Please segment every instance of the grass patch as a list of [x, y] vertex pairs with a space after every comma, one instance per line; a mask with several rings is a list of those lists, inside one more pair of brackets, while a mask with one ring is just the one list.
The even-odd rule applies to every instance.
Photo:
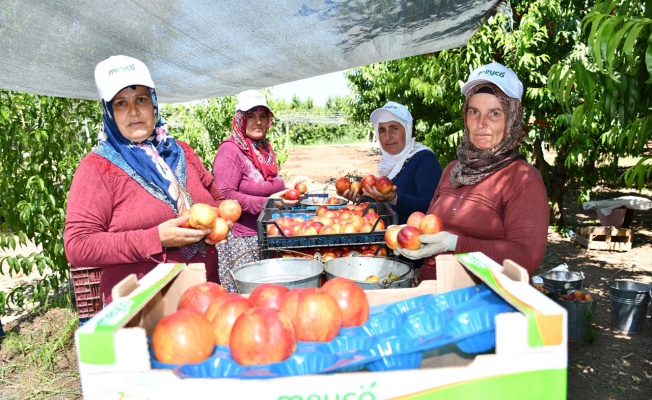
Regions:
[[66, 399], [81, 398], [80, 380], [74, 343], [74, 334], [80, 323], [75, 310], [68, 308], [40, 308], [21, 318], [15, 326], [8, 330], [0, 345], [0, 385], [3, 399], [23, 398], [38, 399]]

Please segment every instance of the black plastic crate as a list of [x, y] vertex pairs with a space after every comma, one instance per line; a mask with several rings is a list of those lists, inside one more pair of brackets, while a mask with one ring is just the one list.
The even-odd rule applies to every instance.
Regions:
[[[283, 199], [270, 199], [267, 201], [266, 208], [271, 209], [275, 209], [275, 202], [280, 200], [283, 203], [280, 209], [285, 210], [291, 209], [292, 210], [309, 210], [314, 212], [319, 206], [324, 205], [331, 209], [343, 208], [346, 204], [346, 199], [338, 196], [334, 196], [326, 193], [307, 193], [301, 197], [300, 201], [297, 205], [293, 206], [286, 205]], [[343, 202], [335, 205], [331, 204], [325, 204], [325, 201], [330, 197], [336, 197]], [[320, 204], [314, 204], [319, 200]]]
[[[263, 252], [268, 249], [304, 249], [339, 246], [352, 246], [384, 243], [385, 230], [367, 232], [345, 233], [303, 236], [267, 235], [268, 225], [273, 224], [279, 227], [273, 220], [283, 217], [301, 217], [306, 220], [315, 214], [315, 210], [297, 209], [288, 207], [284, 209], [274, 208], [266, 208], [262, 210], [257, 221], [258, 241], [261, 258], [263, 258]], [[365, 212], [370, 208], [374, 208], [380, 219], [385, 223], [385, 227], [398, 223], [397, 214], [384, 203], [370, 203]], [[269, 200], [268, 205], [274, 206], [274, 200]]]

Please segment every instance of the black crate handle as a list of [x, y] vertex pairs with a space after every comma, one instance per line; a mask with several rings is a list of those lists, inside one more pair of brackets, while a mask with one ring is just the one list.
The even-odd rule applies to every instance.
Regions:
[[234, 259], [229, 270], [229, 271], [233, 269], [236, 264], [237, 266], [237, 261], [245, 255], [256, 251], [259, 255], [261, 252], [287, 252], [296, 253], [306, 257], [302, 258], [316, 258], [308, 254], [300, 252], [295, 250], [278, 248], [272, 248], [262, 249], [258, 246], [255, 247], [244, 252]]

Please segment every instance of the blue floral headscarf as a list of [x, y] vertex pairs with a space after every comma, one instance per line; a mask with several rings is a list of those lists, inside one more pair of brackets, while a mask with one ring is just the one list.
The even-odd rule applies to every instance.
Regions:
[[158, 104], [155, 89], [148, 88], [154, 108], [155, 122], [155, 128], [149, 138], [139, 143], [132, 142], [123, 136], [116, 124], [111, 101], [107, 102], [102, 99], [103, 111], [103, 133], [98, 138], [100, 144], [95, 148], [94, 152], [110, 161], [123, 170], [136, 181], [153, 196], [169, 205], [177, 214], [181, 211], [190, 207], [190, 197], [186, 191], [186, 167], [185, 154], [174, 138], [169, 135], [165, 129], [164, 122], [159, 113]]

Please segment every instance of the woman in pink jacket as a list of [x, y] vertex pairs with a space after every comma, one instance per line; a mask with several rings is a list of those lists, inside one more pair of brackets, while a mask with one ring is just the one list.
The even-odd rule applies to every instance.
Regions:
[[[270, 198], [279, 198], [288, 191], [279, 173], [275, 153], [266, 135], [273, 122], [273, 114], [266, 101], [264, 94], [255, 90], [248, 90], [238, 94], [235, 113], [233, 117], [231, 136], [221, 143], [214, 159], [214, 179], [225, 198], [238, 201], [242, 208], [242, 214], [239, 220], [235, 222], [227, 243], [218, 245], [220, 279], [224, 288], [231, 293], [236, 291], [235, 285], [228, 271], [239, 265], [258, 260], [258, 250], [257, 219]], [[296, 205], [298, 201], [284, 200], [285, 205], [291, 206]]]
[[458, 160], [452, 162], [444, 170], [442, 177], [427, 212], [439, 216], [443, 223], [443, 231], [432, 235], [420, 235], [422, 246], [417, 251], [400, 248], [395, 251], [411, 259], [427, 258], [420, 272], [420, 280], [436, 279], [435, 256], [445, 252], [463, 253], [481, 251], [501, 265], [505, 259], [511, 259], [525, 268], [531, 274], [537, 270], [545, 254], [549, 219], [549, 209], [546, 190], [539, 171], [527, 162], [524, 157], [515, 151], [523, 136], [521, 99], [523, 92], [523, 85], [513, 71], [498, 63], [492, 63], [473, 70], [461, 91], [467, 97], [463, 106], [465, 130], [462, 140], [457, 149]]
[[95, 79], [103, 108], [103, 130], [97, 147], [82, 159], [74, 175], [68, 199], [64, 240], [66, 256], [72, 268], [101, 267], [100, 293], [104, 304], [110, 303], [112, 287], [128, 275], [133, 274], [140, 278], [160, 263], [205, 263], [208, 281], [219, 282], [217, 271], [217, 254], [214, 243], [204, 237], [211, 231], [181, 228], [182, 224], [188, 221], [188, 216], [179, 217], [179, 213], [195, 203], [205, 203], [217, 206], [223, 199], [209, 172], [205, 169], [196, 153], [185, 143], [176, 140], [167, 134], [159, 113], [154, 83], [145, 64], [138, 60], [127, 56], [113, 56], [99, 63], [95, 70]]

